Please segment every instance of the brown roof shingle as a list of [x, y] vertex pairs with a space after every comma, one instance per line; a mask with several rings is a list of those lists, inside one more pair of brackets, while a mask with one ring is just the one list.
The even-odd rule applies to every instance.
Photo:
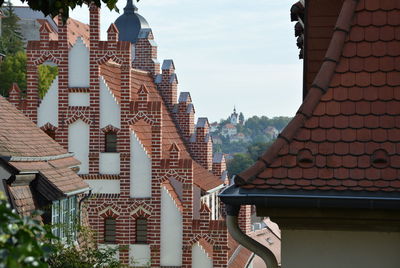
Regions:
[[8, 163], [20, 172], [33, 172], [37, 171], [41, 174], [55, 187], [65, 194], [90, 187], [70, 168], [80, 164], [80, 162], [74, 158], [56, 142], [41, 130], [31, 121], [27, 118], [3, 97], [0, 95], [0, 156], [5, 157], [11, 157]]
[[279, 138], [254, 166], [240, 174], [234, 182], [244, 188], [306, 190], [317, 190], [387, 192], [400, 192], [400, 159], [398, 155], [400, 151], [398, 144], [400, 140], [400, 97], [398, 92], [400, 85], [400, 1], [378, 1], [361, 0], [357, 2], [345, 0], [323, 63], [307, 96], [294, 119], [281, 134]]

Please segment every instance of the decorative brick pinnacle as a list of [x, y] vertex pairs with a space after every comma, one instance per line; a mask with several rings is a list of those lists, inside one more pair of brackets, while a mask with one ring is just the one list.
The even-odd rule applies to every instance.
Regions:
[[119, 33], [119, 32], [115, 24], [113, 23], [111, 23], [107, 31], [107, 33]]
[[20, 89], [17, 83], [14, 82], [14, 84], [13, 82], [9, 90], [9, 93], [13, 92], [18, 93], [20, 93]]
[[180, 150], [177, 144], [175, 143], [173, 143], [170, 148], [169, 151], [172, 152], [179, 152]]
[[51, 33], [52, 31], [52, 30], [47, 21], [44, 21], [39, 31], [41, 32], [39, 33]]
[[145, 85], [141, 85], [141, 86], [138, 91], [138, 94], [148, 94], [149, 92], [146, 86]]

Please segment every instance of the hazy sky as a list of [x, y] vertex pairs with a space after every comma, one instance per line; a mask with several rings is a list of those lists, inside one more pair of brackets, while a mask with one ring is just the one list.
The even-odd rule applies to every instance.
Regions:
[[[235, 104], [239, 112], [243, 112], [246, 118], [253, 115], [280, 116], [293, 116], [301, 103], [302, 79], [302, 62], [298, 58], [298, 51], [294, 34], [294, 23], [290, 22], [290, 8], [295, 0], [251, 0], [247, 1], [227, 0], [141, 0], [137, 5], [140, 14], [146, 18], [153, 31], [158, 47], [158, 58], [161, 64], [164, 59], [174, 59], [179, 82], [179, 91], [190, 91], [195, 107], [197, 117], [207, 116], [211, 122], [228, 117]], [[105, 39], [107, 27], [121, 14], [103, 8], [101, 12], [101, 22], [102, 38]], [[85, 7], [72, 11], [71, 17], [88, 23], [88, 9]], [[126, 0], [117, 0], [121, 13], [126, 3]], [[19, 1], [13, 0], [13, 4], [20, 5]]]

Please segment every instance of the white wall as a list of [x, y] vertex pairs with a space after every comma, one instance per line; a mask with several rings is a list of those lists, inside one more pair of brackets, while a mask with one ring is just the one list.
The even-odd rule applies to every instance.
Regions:
[[115, 174], [120, 174], [120, 153], [104, 152], [106, 153], [100, 153], [99, 162], [99, 170], [100, 174], [112, 174], [117, 175]]
[[111, 125], [115, 127], [120, 128], [120, 106], [112, 92], [107, 85], [103, 77], [100, 77], [100, 128], [104, 128], [108, 125]]
[[69, 87], [89, 87], [90, 83], [90, 75], [89, 54], [89, 50], [83, 42], [81, 37], [78, 37], [76, 42], [69, 52], [69, 62], [68, 66], [69, 74]]
[[68, 97], [69, 106], [90, 106], [90, 93], [77, 93], [73, 92], [75, 93], [69, 93], [69, 99]]
[[76, 158], [81, 162], [79, 174], [89, 174], [89, 125], [84, 122], [80, 119], [69, 125], [68, 130], [68, 151], [74, 153]]
[[152, 176], [151, 167], [151, 158], [147, 153], [144, 147], [140, 142], [136, 135], [132, 130], [130, 139], [131, 143], [130, 176], [131, 183], [130, 190], [131, 197], [138, 198], [151, 197], [151, 174]]
[[119, 194], [120, 192], [120, 181], [118, 180], [85, 180], [85, 182], [89, 184], [89, 186], [93, 189], [93, 193], [100, 193]]
[[315, 230], [311, 231], [305, 230], [282, 230], [282, 268], [366, 268], [375, 268], [379, 267], [390, 268], [396, 268], [400, 267], [400, 233], [378, 232], [344, 231], [323, 231]]
[[183, 233], [182, 216], [179, 210], [174, 201], [165, 188], [166, 187], [162, 187], [161, 202], [161, 241], [160, 258], [161, 266], [182, 266], [182, 239]]
[[44, 97], [39, 106], [38, 111], [38, 126], [40, 127], [46, 124], [46, 123], [50, 123], [54, 126], [58, 127], [58, 75], [53, 81]]
[[138, 266], [147, 267], [150, 265], [151, 255], [150, 245], [146, 244], [133, 244], [129, 246], [129, 257], [130, 265], [133, 266]]
[[212, 261], [208, 256], [208, 255], [198, 242], [192, 246], [192, 268], [212, 268], [213, 266]]

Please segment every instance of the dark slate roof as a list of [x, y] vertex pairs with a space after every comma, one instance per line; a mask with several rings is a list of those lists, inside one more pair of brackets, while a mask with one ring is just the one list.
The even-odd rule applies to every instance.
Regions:
[[380, 197], [397, 196], [400, 191], [400, 96], [399, 92], [400, 82], [400, 7], [398, 1], [372, 0], [345, 0], [328, 49], [321, 67], [306, 98], [293, 119], [270, 148], [265, 152], [255, 164], [235, 177], [235, 187], [271, 194], [312, 195], [333, 195], [362, 196], [379, 195]]
[[224, 157], [223, 153], [215, 153], [213, 157], [213, 163], [219, 163], [223, 162], [224, 158]]
[[[119, 34], [119, 41], [129, 41], [132, 43], [136, 43], [140, 32], [144, 29], [150, 28], [146, 20], [142, 16], [137, 13], [137, 7], [133, 4], [132, 0], [128, 0], [125, 8], [124, 9], [124, 13], [120, 16], [119, 16], [115, 22], [116, 27], [118, 28]], [[143, 35], [146, 32], [142, 32]]]
[[13, 9], [14, 9], [14, 13], [21, 19], [35, 20], [40, 19], [46, 20], [51, 26], [54, 29], [58, 29], [56, 22], [49, 16], [45, 16], [41, 11], [36, 11], [26, 6], [14, 6]]
[[172, 59], [167, 59], [163, 61], [162, 70], [175, 69], [174, 63]]
[[186, 102], [188, 103], [192, 101], [191, 98], [190, 93], [188, 92], [181, 92], [179, 98], [178, 102], [180, 103], [182, 102]]
[[201, 117], [199, 118], [198, 119], [196, 127], [199, 128], [199, 127], [204, 128], [209, 126], [208, 119], [209, 118]]

